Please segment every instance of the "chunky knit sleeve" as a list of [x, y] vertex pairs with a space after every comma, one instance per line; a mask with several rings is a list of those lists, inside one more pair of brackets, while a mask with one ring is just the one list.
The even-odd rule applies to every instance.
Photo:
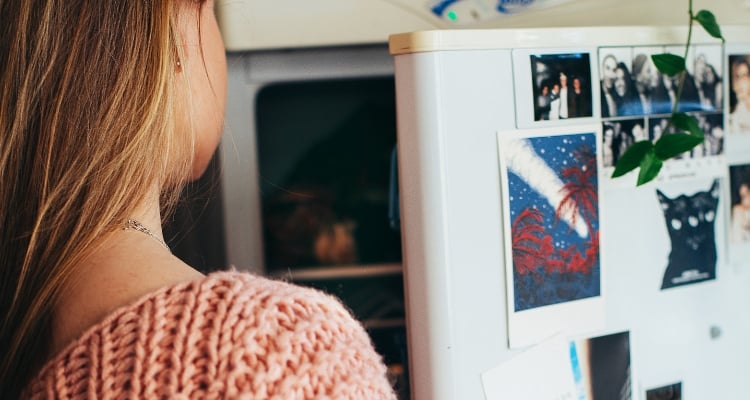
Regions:
[[366, 333], [336, 299], [313, 290], [236, 272], [214, 273], [203, 279], [163, 289], [113, 313], [105, 320], [93, 327], [44, 366], [25, 391], [24, 398], [41, 399], [135, 398], [158, 399], [395, 399], [394, 394], [387, 380], [385, 368]]
[[228, 287], [217, 309], [226, 310], [220, 337], [226, 338], [219, 347], [221, 369], [226, 371], [227, 395], [231, 397], [286, 399], [391, 399], [395, 397], [386, 377], [386, 370], [379, 356], [374, 350], [368, 335], [336, 299], [319, 292], [273, 281], [264, 281], [263, 285], [253, 284], [250, 277], [244, 276]]

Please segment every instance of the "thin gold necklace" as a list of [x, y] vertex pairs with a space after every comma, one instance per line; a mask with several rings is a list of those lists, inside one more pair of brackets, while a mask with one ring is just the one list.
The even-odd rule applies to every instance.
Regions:
[[171, 253], [171, 250], [164, 240], [159, 237], [137, 220], [132, 219], [128, 219], [125, 225], [124, 230], [128, 230], [132, 229], [146, 234], [152, 238], [157, 241]]

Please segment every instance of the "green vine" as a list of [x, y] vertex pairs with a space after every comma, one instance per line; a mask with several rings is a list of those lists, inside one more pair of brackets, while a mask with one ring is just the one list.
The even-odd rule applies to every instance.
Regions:
[[725, 42], [715, 17], [710, 11], [700, 10], [697, 14], [693, 13], [692, 0], [689, 0], [688, 11], [689, 15], [688, 34], [685, 46], [685, 56], [680, 56], [669, 53], [665, 53], [652, 55], [653, 62], [658, 71], [670, 77], [674, 77], [679, 74], [679, 81], [675, 101], [667, 127], [664, 131], [668, 133], [673, 126], [678, 132], [662, 135], [654, 144], [649, 140], [639, 141], [630, 146], [616, 163], [612, 178], [620, 177], [635, 169], [640, 167], [637, 184], [639, 186], [655, 179], [663, 166], [663, 162], [693, 149], [704, 141], [704, 133], [694, 117], [682, 112], [678, 112], [686, 75], [686, 61], [691, 44], [693, 23], [698, 22], [710, 36]]

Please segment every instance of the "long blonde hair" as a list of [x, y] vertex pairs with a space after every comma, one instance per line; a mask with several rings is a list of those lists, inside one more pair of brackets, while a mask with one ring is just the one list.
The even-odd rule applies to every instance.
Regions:
[[195, 0], [0, 0], [0, 392], [4, 398], [15, 398], [49, 356], [51, 315], [58, 295], [77, 264], [103, 236], [119, 228], [154, 185], [160, 185], [165, 204], [173, 204], [189, 170], [193, 137], [175, 131], [174, 108], [179, 49], [177, 45], [176, 8], [180, 1], [203, 3]]

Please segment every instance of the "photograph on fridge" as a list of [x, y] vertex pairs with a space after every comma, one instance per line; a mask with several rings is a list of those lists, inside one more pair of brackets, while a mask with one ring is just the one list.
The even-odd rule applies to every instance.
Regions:
[[627, 149], [635, 142], [648, 139], [648, 132], [646, 129], [646, 121], [642, 118], [634, 118], [636, 119], [615, 120], [603, 122], [602, 131], [602, 162], [604, 167], [611, 167], [615, 165]]
[[[633, 143], [644, 140], [649, 140], [654, 143], [665, 134], [672, 134], [676, 132], [674, 126], [669, 125], [669, 118], [662, 116], [644, 119], [643, 117], [605, 120], [602, 124], [602, 166], [607, 167], [614, 167], [622, 155]], [[674, 160], [684, 160], [718, 156], [724, 153], [723, 113], [700, 113], [694, 115], [698, 124], [703, 130], [705, 139], [703, 143], [684, 153], [676, 156]]]
[[730, 135], [739, 134], [750, 134], [750, 55], [730, 55], [728, 60], [729, 66], [729, 101], [728, 132]]
[[750, 164], [730, 166], [730, 199], [731, 203], [730, 220], [730, 243], [735, 244], [750, 244]]
[[645, 400], [682, 400], [682, 382], [677, 382], [669, 384], [663, 386], [649, 389], [646, 390], [645, 396]]
[[628, 331], [576, 340], [571, 343], [570, 355], [572, 368], [578, 391], [578, 399], [595, 400], [632, 400], [633, 385], [630, 348], [630, 335]]
[[530, 59], [534, 104], [534, 121], [588, 117], [592, 117], [592, 92], [590, 58], [588, 53], [571, 53], [567, 54], [530, 54]]
[[[671, 114], [676, 99], [679, 83], [679, 75], [670, 77], [659, 72], [654, 65], [651, 56], [659, 53], [683, 51], [680, 47], [603, 47], [599, 49], [600, 81], [600, 94], [602, 118]], [[723, 97], [722, 80], [722, 50], [720, 45], [691, 46], [686, 62], [686, 74], [678, 111], [687, 112], [722, 112]]]
[[[598, 49], [599, 81], [599, 96], [603, 129], [602, 154], [602, 166], [611, 172], [624, 152], [635, 142], [646, 140], [656, 143], [662, 136], [677, 133], [676, 129], [669, 124], [669, 118], [674, 108], [678, 90], [678, 79], [661, 74], [652, 63], [651, 55], [668, 52], [675, 53], [680, 48], [672, 46], [646, 47], [602, 47]], [[690, 47], [686, 61], [686, 75], [678, 110], [694, 117], [706, 137], [703, 143], [665, 163], [665, 172], [658, 179], [667, 180], [705, 176], [708, 168], [713, 172], [718, 168], [725, 167], [722, 160], [725, 152], [725, 137], [722, 76], [723, 58], [721, 46], [711, 45], [697, 45]], [[606, 179], [604, 185], [629, 185], [631, 180]], [[696, 159], [706, 159], [699, 162], [688, 162]], [[637, 170], [629, 174], [637, 175]]]
[[[592, 307], [585, 300], [592, 299], [594, 308], [601, 297], [601, 270], [599, 239], [599, 180], [597, 164], [598, 130], [593, 126], [586, 130], [566, 130], [550, 128], [523, 134], [514, 133], [498, 134], [501, 175], [503, 182], [503, 211], [505, 216], [506, 272], [508, 291], [508, 313], [512, 314], [509, 329], [516, 333], [524, 331], [525, 322], [516, 323], [519, 319], [531, 324], [538, 323], [549, 313], [558, 312], [557, 318], [547, 321], [551, 324], [569, 313], [576, 316], [566, 323], [576, 320], [584, 320], [579, 329], [592, 324], [585, 322], [587, 316], [576, 314], [576, 307]], [[594, 324], [598, 323], [597, 313], [590, 315]]]
[[593, 67], [595, 61], [596, 47], [572, 47], [568, 48], [535, 48], [513, 49], [512, 54], [516, 125], [520, 129], [538, 129], [549, 127], [578, 126], [595, 122], [595, 117], [599, 116], [598, 103], [594, 95], [598, 85]]
[[750, 161], [747, 156], [750, 151], [750, 45], [736, 45], [726, 51], [729, 53], [726, 58], [727, 64], [727, 74], [728, 78], [726, 82], [727, 90], [727, 109], [726, 128], [727, 154], [730, 163], [736, 164]]
[[750, 257], [750, 163], [742, 163], [744, 164], [730, 165], [729, 170], [729, 182], [728, 186], [729, 196], [728, 250], [731, 264], [738, 266], [744, 265]]
[[683, 184], [681, 189], [668, 192], [661, 188], [655, 189], [655, 195], [663, 213], [663, 225], [666, 229], [669, 238], [670, 248], [661, 284], [662, 290], [716, 279], [717, 257], [716, 222], [720, 212], [719, 206], [721, 194], [720, 179], [716, 178], [706, 184], [699, 180], [688, 189]]

